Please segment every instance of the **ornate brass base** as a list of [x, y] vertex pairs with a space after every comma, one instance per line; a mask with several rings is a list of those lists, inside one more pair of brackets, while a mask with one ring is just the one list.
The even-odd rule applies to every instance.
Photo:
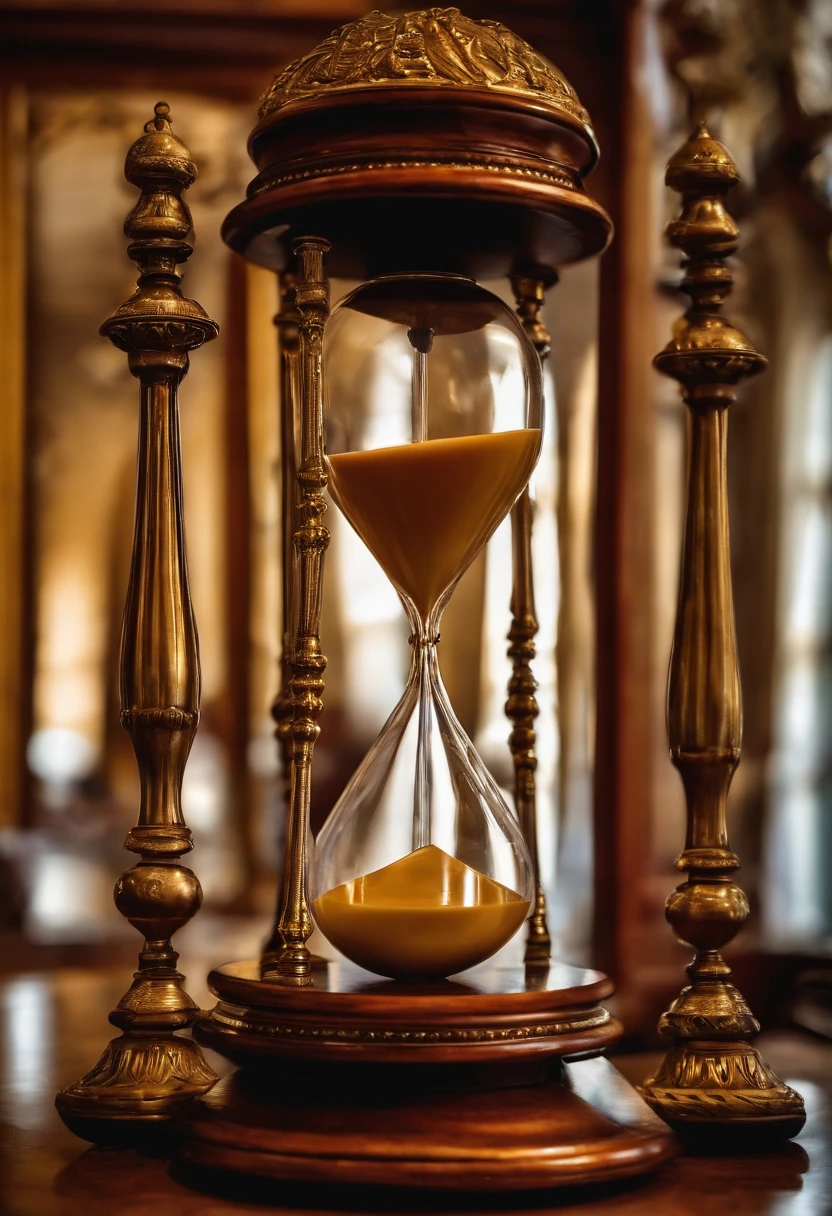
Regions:
[[192, 1099], [205, 1093], [216, 1083], [217, 1077], [207, 1064], [199, 1047], [190, 1039], [173, 1034], [148, 1036], [126, 1034], [110, 1041], [97, 1065], [79, 1081], [60, 1092], [56, 1098], [56, 1106], [63, 1121], [73, 1133], [83, 1139], [100, 1144], [136, 1145], [158, 1133], [170, 1134], [170, 1121], [176, 1119]]
[[670, 1050], [656, 1073], [638, 1089], [650, 1106], [678, 1132], [710, 1132], [721, 1136], [732, 1132], [759, 1138], [787, 1139], [799, 1133], [807, 1119], [801, 1096], [779, 1080], [749, 1043], [689, 1040], [676, 1045]]

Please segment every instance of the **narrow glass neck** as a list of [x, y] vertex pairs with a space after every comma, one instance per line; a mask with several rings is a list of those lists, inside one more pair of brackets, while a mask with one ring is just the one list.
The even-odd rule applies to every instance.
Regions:
[[440, 622], [446, 606], [459, 578], [456, 578], [443, 593], [425, 618], [422, 618], [416, 608], [406, 596], [400, 592], [400, 597], [406, 612], [411, 629], [409, 642], [417, 653], [421, 648], [435, 649], [440, 639]]

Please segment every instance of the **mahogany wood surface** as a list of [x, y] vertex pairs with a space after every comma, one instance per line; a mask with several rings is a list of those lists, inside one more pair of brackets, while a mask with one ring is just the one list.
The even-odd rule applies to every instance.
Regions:
[[589, 128], [555, 102], [470, 87], [449, 88], [391, 82], [291, 101], [262, 119], [250, 134], [249, 149], [260, 173], [248, 187], [248, 197], [230, 213], [223, 228], [224, 239], [247, 259], [282, 270], [296, 238], [312, 232], [331, 241], [330, 274], [351, 276], [418, 270], [450, 270], [490, 277], [505, 276], [531, 266], [558, 266], [599, 253], [608, 243], [612, 225], [603, 208], [586, 193], [582, 180], [597, 160], [597, 146]]
[[675, 1139], [607, 1060], [598, 1058], [553, 1068], [551, 1078], [524, 1085], [503, 1077], [503, 1088], [493, 1088], [494, 1071], [462, 1088], [446, 1075], [460, 1073], [452, 1067], [428, 1069], [433, 1083], [421, 1084], [422, 1068], [350, 1069], [347, 1084], [340, 1084], [342, 1068], [328, 1069], [329, 1079], [298, 1076], [293, 1085], [274, 1084], [252, 1072], [232, 1074], [195, 1106], [195, 1115], [186, 1128], [181, 1159], [193, 1166], [276, 1179], [352, 1186], [366, 1184], [461, 1192], [521, 1191], [624, 1178], [651, 1172], [677, 1152]]
[[[653, 1176], [642, 1181], [529, 1195], [522, 1201], [486, 1195], [428, 1198], [416, 1191], [374, 1194], [366, 1191], [350, 1198], [329, 1188], [310, 1195], [307, 1188], [281, 1184], [277, 1198], [267, 1199], [238, 1181], [223, 1197], [207, 1196], [173, 1176], [165, 1157], [142, 1157], [131, 1151], [91, 1149], [68, 1133], [54, 1112], [54, 1093], [90, 1066], [109, 1037], [105, 1014], [123, 989], [122, 971], [64, 970], [6, 978], [0, 987], [0, 1212], [5, 1216], [276, 1216], [296, 1211], [334, 1212], [350, 1203], [352, 1212], [388, 1212], [556, 1212], [565, 1216], [755, 1216], [822, 1216], [832, 1210], [832, 1045], [793, 1034], [770, 1034], [759, 1041], [764, 1055], [786, 1081], [797, 1086], [806, 1098], [809, 1121], [796, 1141], [755, 1155], [681, 1156]], [[620, 1057], [615, 1063], [632, 1080], [642, 1079], [653, 1067], [655, 1056]], [[205, 1003], [209, 998], [195, 973], [189, 979], [190, 990]], [[224, 1061], [212, 1056], [212, 1065], [223, 1072]]]

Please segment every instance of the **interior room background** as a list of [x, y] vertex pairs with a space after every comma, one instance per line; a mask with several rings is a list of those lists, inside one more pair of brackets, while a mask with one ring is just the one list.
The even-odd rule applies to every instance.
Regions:
[[[663, 185], [664, 165], [692, 123], [705, 114], [738, 163], [744, 182], [731, 199], [744, 233], [730, 313], [770, 360], [770, 371], [744, 388], [732, 410], [729, 479], [734, 587], [745, 710], [744, 756], [733, 785], [729, 824], [754, 914], [733, 955], [746, 997], [764, 1019], [801, 1016], [800, 978], [827, 953], [832, 929], [832, 734], [832, 9], [821, 0], [466, 3], [468, 13], [504, 20], [562, 68], [595, 118], [603, 156], [592, 189], [616, 222], [616, 241], [602, 259], [565, 271], [544, 306], [553, 349], [546, 367], [547, 422], [544, 455], [532, 482], [540, 696], [538, 793], [541, 863], [556, 953], [570, 961], [595, 961], [615, 977], [628, 1029], [647, 1032], [677, 987], [680, 957], [661, 912], [685, 831], [681, 783], [667, 760], [663, 704], [677, 589], [686, 457], [685, 416], [676, 386], [650, 369], [681, 310], [678, 257], [661, 239], [678, 201]], [[134, 198], [122, 175], [123, 155], [160, 96], [170, 104], [176, 130], [192, 150], [201, 174], [187, 196], [198, 237], [183, 285], [221, 325], [221, 337], [195, 359], [182, 397], [183, 457], [190, 578], [201, 643], [203, 713], [183, 792], [207, 909], [176, 941], [186, 964], [221, 933], [258, 943], [269, 929], [279, 881], [284, 790], [271, 710], [281, 683], [281, 519], [277, 281], [243, 263], [220, 242], [219, 225], [252, 174], [244, 149], [259, 95], [281, 67], [367, 7], [352, 0], [179, 0], [175, 3], [0, 2], [0, 814], [0, 960], [50, 965], [133, 951], [133, 933], [111, 906], [123, 838], [135, 815], [139, 787], [129, 740], [118, 726], [117, 653], [132, 530], [136, 437], [135, 386], [119, 353], [96, 332], [133, 283], [120, 225]], [[312, 812], [319, 826], [402, 689], [407, 664], [406, 621], [385, 577], [335, 510], [325, 581], [323, 648], [329, 662]], [[454, 706], [500, 786], [511, 788], [506, 716], [509, 537], [505, 524], [464, 578], [443, 622], [442, 669]], [[333, 302], [352, 285], [335, 281]]]

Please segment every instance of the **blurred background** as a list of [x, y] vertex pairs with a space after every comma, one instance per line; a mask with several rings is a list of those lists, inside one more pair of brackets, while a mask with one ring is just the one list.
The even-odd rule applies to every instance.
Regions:
[[[687, 302], [677, 293], [678, 259], [661, 237], [679, 202], [662, 184], [666, 160], [704, 114], [737, 161], [743, 180], [730, 202], [744, 234], [728, 314], [771, 359], [768, 373], [743, 388], [731, 415], [729, 449], [733, 573], [745, 708], [744, 756], [733, 786], [729, 829], [754, 914], [731, 953], [744, 993], [762, 1021], [793, 1020], [829, 1030], [827, 960], [832, 936], [832, 276], [832, 4], [827, 0], [523, 0], [503, 4], [467, 0], [466, 14], [502, 20], [562, 69], [593, 116], [603, 158], [588, 187], [613, 216], [617, 239], [602, 259], [563, 272], [544, 309], [554, 346], [546, 368], [547, 444], [533, 485], [540, 697], [538, 793], [542, 871], [558, 955], [610, 971], [631, 1036], [650, 1036], [659, 1012], [679, 987], [686, 958], [662, 918], [685, 833], [681, 783], [667, 760], [663, 700], [677, 590], [685, 471], [685, 416], [675, 388], [649, 366]], [[259, 98], [277, 72], [368, 5], [343, 0], [0, 0], [0, 972], [130, 961], [140, 942], [112, 906], [112, 883], [129, 861], [120, 846], [138, 811], [138, 782], [130, 742], [118, 725], [117, 650], [131, 545], [138, 396], [124, 357], [96, 332], [134, 285], [121, 225], [136, 196], [122, 176], [124, 155], [163, 96], [201, 174], [189, 193], [196, 237], [184, 287], [221, 324], [221, 339], [196, 353], [181, 395], [188, 559], [203, 662], [202, 722], [186, 774], [183, 808], [198, 843], [191, 859], [206, 892], [204, 912], [175, 940], [188, 970], [257, 950], [270, 929], [280, 872], [283, 784], [270, 709], [279, 690], [281, 503], [276, 280], [230, 254], [218, 228], [254, 173], [245, 151]], [[329, 660], [321, 740], [316, 751], [315, 815], [319, 824], [399, 697], [407, 665], [406, 625], [397, 600], [373, 560], [333, 510], [322, 643]], [[501, 786], [512, 786], [505, 703], [510, 541], [504, 526], [459, 586], [443, 626], [442, 669], [457, 712]], [[510, 302], [507, 282], [487, 284]], [[333, 282], [333, 302], [353, 284]]]

